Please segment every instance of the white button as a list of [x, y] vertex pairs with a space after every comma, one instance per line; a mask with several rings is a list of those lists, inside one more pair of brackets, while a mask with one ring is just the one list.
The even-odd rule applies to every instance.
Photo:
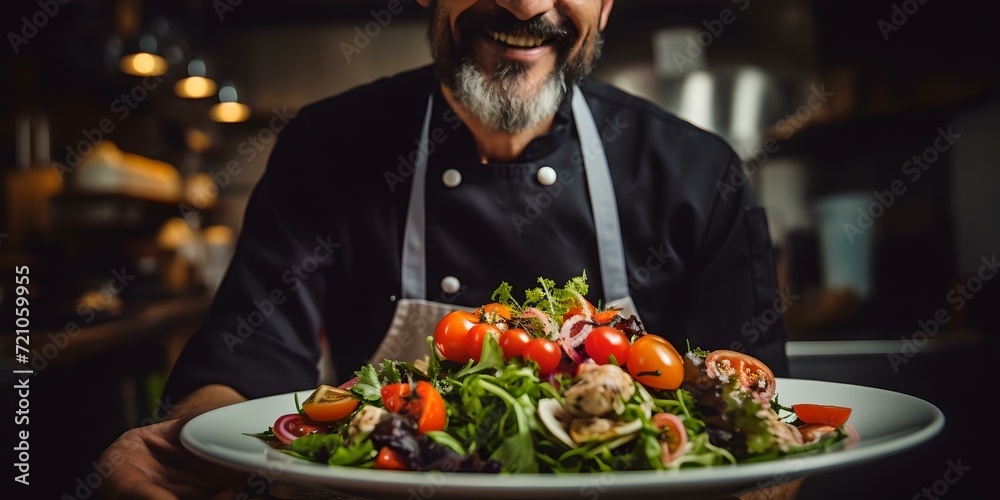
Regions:
[[441, 287], [444, 292], [449, 294], [453, 294], [458, 292], [461, 288], [461, 283], [456, 277], [452, 276], [447, 276], [441, 280]]
[[442, 178], [443, 182], [446, 187], [450, 188], [454, 188], [460, 185], [462, 181], [461, 173], [457, 170], [453, 169], [449, 169], [444, 172]]
[[540, 183], [545, 186], [551, 186], [556, 182], [557, 178], [557, 173], [552, 167], [548, 166], [544, 166], [538, 170], [537, 174], [537, 178]]

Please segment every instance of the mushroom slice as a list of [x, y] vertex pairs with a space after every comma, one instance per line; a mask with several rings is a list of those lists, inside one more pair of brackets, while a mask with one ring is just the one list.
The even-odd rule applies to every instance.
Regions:
[[592, 441], [603, 441], [632, 435], [640, 431], [642, 427], [642, 421], [638, 419], [626, 422], [596, 417], [578, 418], [573, 420], [570, 425], [569, 433], [574, 442], [581, 443]]
[[567, 433], [563, 424], [567, 417], [566, 412], [558, 400], [549, 398], [539, 400], [538, 405], [538, 415], [543, 424], [550, 432], [554, 437], [571, 448], [575, 448], [578, 446], [570, 437]]

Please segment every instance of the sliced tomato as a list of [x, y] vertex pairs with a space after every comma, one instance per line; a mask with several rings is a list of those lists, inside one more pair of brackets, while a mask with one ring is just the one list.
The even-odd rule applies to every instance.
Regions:
[[590, 331], [584, 342], [585, 351], [596, 363], [601, 365], [611, 363], [612, 356], [619, 367], [627, 361], [630, 348], [630, 344], [625, 334], [609, 326], [599, 326]]
[[312, 421], [297, 413], [282, 415], [277, 419], [272, 427], [272, 431], [276, 438], [286, 445], [298, 438], [310, 434], [319, 432], [322, 428], [321, 424]]
[[390, 470], [409, 470], [403, 462], [399, 454], [387, 446], [383, 446], [379, 451], [376, 457], [373, 467], [377, 469]]
[[379, 390], [382, 398], [383, 404], [387, 411], [394, 413], [399, 413], [403, 410], [407, 403], [407, 398], [411, 391], [411, 387], [409, 383], [398, 383], [385, 385]]
[[665, 339], [656, 335], [646, 334], [635, 340], [629, 348], [626, 366], [629, 373], [642, 384], [654, 388], [664, 390], [674, 390], [680, 387], [684, 376], [684, 366], [683, 359], [676, 349]]
[[523, 358], [535, 361], [539, 367], [539, 374], [542, 376], [547, 376], [555, 371], [562, 359], [562, 351], [557, 343], [542, 338], [534, 338], [526, 346], [524, 351]]
[[506, 361], [518, 356], [522, 356], [527, 345], [533, 339], [524, 329], [518, 328], [513, 328], [501, 333], [499, 340], [499, 344], [503, 352]]
[[682, 422], [676, 415], [669, 413], [657, 413], [651, 418], [651, 423], [662, 431], [658, 437], [662, 450], [662, 460], [665, 465], [680, 457], [684, 453], [687, 442], [687, 432]]
[[391, 412], [411, 416], [416, 420], [418, 433], [423, 434], [430, 431], [444, 430], [447, 422], [447, 410], [442, 396], [429, 382], [419, 381], [416, 385], [415, 396], [409, 383], [403, 383], [391, 384], [383, 386], [380, 391], [385, 409]]
[[832, 405], [804, 404], [793, 404], [792, 408], [798, 418], [807, 424], [820, 424], [837, 427], [844, 425], [848, 420], [852, 412], [852, 408]]
[[594, 320], [597, 324], [602, 325], [608, 324], [612, 322], [615, 318], [619, 316], [619, 312], [616, 310], [608, 310], [606, 311], [602, 311], [596, 312], [594, 316]]
[[301, 408], [310, 419], [319, 422], [330, 422], [339, 420], [348, 416], [356, 409], [360, 402], [348, 390], [337, 388], [327, 385], [321, 385], [302, 403]]
[[466, 337], [466, 344], [467, 350], [471, 359], [478, 363], [480, 361], [484, 342], [487, 336], [492, 336], [498, 340], [501, 333], [496, 326], [485, 323], [480, 323], [473, 326]]
[[484, 305], [481, 307], [476, 309], [473, 314], [474, 314], [478, 317], [482, 317], [485, 315], [491, 315], [495, 318], [509, 321], [511, 318], [511, 311], [507, 306], [495, 302]]
[[470, 329], [479, 322], [479, 318], [472, 313], [461, 311], [454, 311], [447, 314], [441, 319], [436, 327], [434, 335], [434, 341], [437, 351], [446, 359], [464, 364], [468, 362], [470, 358], [466, 342], [466, 338]]
[[442, 396], [429, 382], [421, 381], [417, 383], [416, 391], [418, 398], [416, 401], [411, 401], [411, 413], [418, 413], [418, 433], [421, 434], [432, 431], [440, 431], [445, 429], [447, 422], [447, 409]]
[[768, 402], [775, 393], [776, 389], [774, 376], [770, 369], [761, 361], [744, 353], [728, 350], [717, 350], [712, 352], [705, 358], [706, 372], [710, 378], [715, 378], [738, 376], [741, 386], [753, 395], [755, 399], [763, 403]]

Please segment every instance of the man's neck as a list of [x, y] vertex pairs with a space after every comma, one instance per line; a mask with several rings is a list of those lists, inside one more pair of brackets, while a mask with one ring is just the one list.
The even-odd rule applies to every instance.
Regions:
[[475, 140], [477, 151], [481, 163], [499, 162], [513, 162], [520, 158], [524, 150], [533, 139], [549, 131], [555, 116], [548, 117], [529, 129], [514, 133], [500, 131], [488, 126], [470, 113], [458, 100], [453, 94], [451, 89], [442, 84], [442, 92], [445, 99], [458, 116], [470, 130]]

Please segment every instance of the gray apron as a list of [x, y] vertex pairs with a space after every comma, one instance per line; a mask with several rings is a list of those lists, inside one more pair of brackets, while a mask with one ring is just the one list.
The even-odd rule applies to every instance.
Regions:
[[[433, 106], [433, 94], [428, 99], [412, 181], [411, 193], [404, 235], [401, 272], [402, 291], [389, 330], [370, 361], [377, 364], [386, 358], [412, 362], [430, 355], [430, 345], [427, 341], [441, 318], [448, 313], [456, 310], [473, 311], [476, 306], [466, 307], [426, 300], [425, 187], [428, 160], [429, 132]], [[617, 206], [610, 173], [602, 143], [595, 121], [580, 89], [574, 85], [572, 108], [583, 155], [583, 161], [595, 224], [601, 275], [607, 307], [618, 307], [626, 317], [637, 313], [628, 292], [626, 267]]]

